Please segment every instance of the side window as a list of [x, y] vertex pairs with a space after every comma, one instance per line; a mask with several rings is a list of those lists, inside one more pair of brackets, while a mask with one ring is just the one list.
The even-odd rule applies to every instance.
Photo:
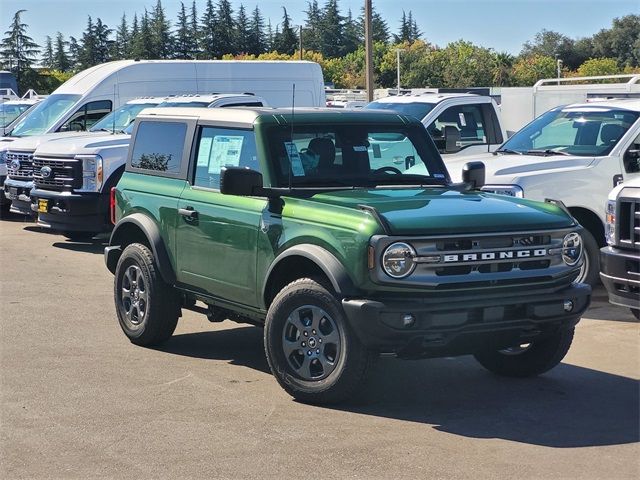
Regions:
[[640, 133], [634, 140], [625, 153], [623, 159], [624, 167], [626, 173], [636, 173], [640, 172]]
[[172, 174], [180, 173], [181, 164], [187, 127], [186, 123], [176, 122], [166, 122], [144, 121], [139, 124], [133, 147], [131, 163], [131, 167], [147, 170], [153, 172], [162, 172]]
[[111, 111], [112, 107], [112, 102], [108, 100], [101, 100], [87, 103], [79, 109], [60, 127], [59, 131], [83, 131], [87, 130], [95, 124], [100, 119]]
[[201, 127], [196, 154], [196, 163], [194, 185], [207, 188], [219, 189], [221, 168], [225, 166], [238, 166], [260, 171], [253, 131], [246, 130], [210, 127]]
[[445, 127], [454, 127], [460, 132], [460, 147], [463, 148], [470, 145], [481, 144], [487, 144], [486, 134], [482, 112], [481, 104], [475, 105], [464, 105], [452, 106], [440, 114], [438, 118], [427, 127], [427, 130], [441, 152], [445, 151], [445, 140], [444, 135]]

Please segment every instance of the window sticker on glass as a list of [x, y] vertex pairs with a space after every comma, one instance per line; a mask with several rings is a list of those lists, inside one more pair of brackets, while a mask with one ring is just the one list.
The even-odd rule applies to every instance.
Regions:
[[305, 173], [301, 159], [295, 143], [291, 142], [284, 142], [285, 148], [291, 165], [291, 169], [294, 176], [304, 176]]
[[211, 152], [212, 143], [213, 139], [210, 137], [202, 137], [200, 143], [197, 160], [197, 167], [207, 167], [209, 163], [209, 160]]
[[463, 127], [467, 126], [465, 117], [464, 113], [460, 112], [459, 115], [460, 125]]
[[223, 166], [238, 166], [240, 162], [240, 157], [244, 136], [215, 136], [213, 139], [208, 172], [212, 174], [219, 174]]
[[363, 145], [354, 145], [353, 148], [354, 151], [357, 152], [367, 152], [367, 147]]

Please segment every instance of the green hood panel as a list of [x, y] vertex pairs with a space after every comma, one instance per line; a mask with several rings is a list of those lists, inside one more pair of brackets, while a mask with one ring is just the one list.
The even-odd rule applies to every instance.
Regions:
[[343, 190], [318, 194], [305, 201], [355, 209], [360, 205], [367, 205], [375, 208], [387, 221], [393, 235], [435, 235], [465, 233], [513, 231], [566, 228], [573, 224], [573, 220], [555, 205], [480, 192], [460, 192], [438, 188], [425, 189], [395, 189]]

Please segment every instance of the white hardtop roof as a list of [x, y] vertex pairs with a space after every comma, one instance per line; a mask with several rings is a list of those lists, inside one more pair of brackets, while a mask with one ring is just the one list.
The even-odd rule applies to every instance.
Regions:
[[231, 122], [252, 124], [258, 116], [266, 111], [275, 111], [276, 109], [253, 107], [249, 108], [245, 107], [235, 108], [207, 108], [181, 107], [167, 107], [165, 108], [149, 108], [145, 109], [139, 114], [138, 119], [144, 116], [173, 117], [186, 117], [197, 118], [201, 120], [209, 120], [218, 121], [222, 120]]
[[38, 103], [46, 98], [46, 96], [41, 96], [43, 97], [31, 98], [23, 98], [14, 100], [10, 100], [3, 102], [3, 104], [10, 105], [33, 105], [37, 103]]
[[483, 96], [471, 93], [447, 93], [426, 92], [418, 94], [412, 94], [383, 97], [373, 101], [384, 103], [402, 103], [406, 104], [415, 103], [419, 103], [436, 104], [446, 99], [455, 98], [463, 98], [467, 97], [476, 98]]
[[633, 98], [633, 99], [601, 99], [594, 98], [591, 102], [571, 104], [560, 107], [562, 109], [582, 109], [580, 108], [588, 109], [601, 108], [620, 109], [620, 108], [628, 110], [640, 112], [640, 99]]

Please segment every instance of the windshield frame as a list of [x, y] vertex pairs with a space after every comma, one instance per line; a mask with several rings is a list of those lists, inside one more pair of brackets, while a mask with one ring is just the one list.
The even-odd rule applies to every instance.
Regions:
[[[53, 126], [60, 122], [72, 110], [77, 107], [83, 96], [79, 94], [53, 94], [35, 105], [33, 109], [29, 109], [29, 113], [20, 120], [11, 130], [8, 135], [16, 137], [23, 137], [40, 135], [50, 133]], [[35, 126], [23, 133], [20, 132], [20, 129], [26, 127], [30, 121], [36, 122], [36, 116], [43, 112], [57, 102], [62, 102], [68, 100], [70, 103], [61, 110], [51, 119], [46, 122], [41, 122], [45, 125]]]

